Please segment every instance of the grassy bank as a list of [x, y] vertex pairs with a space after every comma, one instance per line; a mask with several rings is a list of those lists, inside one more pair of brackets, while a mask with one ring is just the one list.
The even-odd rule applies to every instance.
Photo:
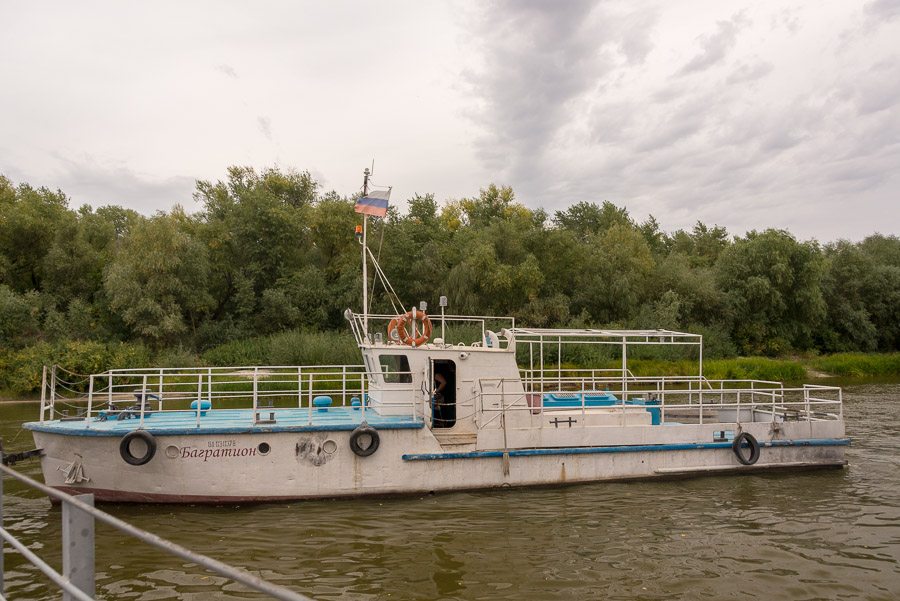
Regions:
[[815, 371], [830, 375], [855, 377], [874, 376], [893, 376], [900, 375], [900, 353], [887, 354], [841, 353], [828, 356], [818, 357], [811, 362], [811, 368]]
[[[900, 376], [900, 353], [885, 354], [843, 353], [828, 356], [808, 358], [776, 359], [761, 357], [748, 357], [705, 360], [703, 367], [703, 374], [710, 380], [730, 379], [743, 380], [749, 379], [775, 381], [793, 381], [825, 376], [860, 377]], [[636, 376], [696, 376], [698, 371], [698, 361], [684, 360], [675, 361], [636, 359], [628, 361], [629, 370]], [[594, 367], [617, 369], [621, 364], [615, 361], [608, 361]], [[573, 368], [584, 366], [568, 365]]]
[[[703, 372], [709, 380], [730, 379], [744, 380], [749, 379], [778, 381], [797, 380], [807, 377], [807, 369], [800, 363], [788, 360], [779, 360], [760, 357], [751, 357], [747, 358], [721, 359], [704, 361]], [[659, 376], [698, 375], [698, 362], [686, 360], [676, 361], [638, 360], [629, 361], [629, 369], [637, 376]]]
[[[236, 340], [212, 349], [200, 355], [180, 348], [168, 349], [154, 354], [145, 346], [138, 343], [116, 343], [108, 344], [80, 341], [37, 344], [23, 349], [0, 349], [0, 397], [15, 398], [33, 394], [40, 389], [42, 366], [55, 363], [75, 373], [86, 374], [121, 368], [268, 365], [324, 365], [361, 364], [361, 358], [352, 337], [345, 332], [322, 332], [288, 331], [266, 337]], [[900, 376], [900, 353], [886, 354], [843, 353], [821, 357], [784, 359], [756, 357], [708, 360], [704, 362], [704, 375], [710, 379], [751, 379], [781, 381], [798, 380], [821, 376], [865, 377], [876, 376]], [[697, 362], [687, 359], [675, 360], [635, 358], [629, 361], [629, 367], [636, 376], [672, 376], [697, 374]], [[574, 361], [565, 361], [566, 368], [618, 368], [620, 363], [605, 357], [581, 361], [573, 357]], [[463, 338], [467, 340], [479, 334], [465, 332]]]

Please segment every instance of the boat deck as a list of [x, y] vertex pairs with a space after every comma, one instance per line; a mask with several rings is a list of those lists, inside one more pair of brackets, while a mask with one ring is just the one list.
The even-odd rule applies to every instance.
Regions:
[[[407, 415], [382, 416], [371, 410], [362, 411], [359, 407], [339, 406], [322, 409], [294, 408], [258, 408], [259, 419], [255, 424], [252, 409], [224, 409], [203, 411], [199, 419], [196, 410], [149, 412], [144, 414], [143, 429], [155, 435], [177, 435], [197, 433], [210, 434], [263, 433], [285, 431], [320, 431], [353, 430], [364, 422], [377, 429], [423, 428], [425, 424], [422, 419]], [[140, 415], [136, 412], [130, 412], [131, 417], [119, 418], [119, 415], [129, 415], [125, 412], [103, 420], [94, 416], [89, 423], [82, 418], [27, 423], [22, 426], [28, 430], [87, 436], [121, 436], [140, 427]], [[274, 420], [268, 419], [274, 412]]]

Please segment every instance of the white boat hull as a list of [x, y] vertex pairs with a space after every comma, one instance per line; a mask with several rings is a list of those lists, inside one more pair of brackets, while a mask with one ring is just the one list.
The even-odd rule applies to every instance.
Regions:
[[[784, 424], [774, 433], [769, 423], [744, 424], [742, 429], [760, 440], [760, 459], [753, 465], [742, 465], [728, 442], [714, 442], [714, 436], [724, 425], [609, 428], [608, 434], [632, 431], [631, 443], [620, 440], [604, 446], [476, 449], [474, 444], [442, 448], [428, 428], [381, 430], [378, 451], [364, 458], [350, 451], [350, 430], [339, 431], [169, 435], [155, 437], [157, 449], [151, 461], [139, 466], [127, 464], [120, 455], [120, 436], [80, 436], [34, 431], [35, 441], [43, 451], [41, 462], [47, 484], [72, 493], [92, 492], [97, 500], [119, 502], [204, 503], [258, 502], [300, 499], [421, 494], [433, 492], [683, 476], [793, 468], [838, 467], [845, 466], [843, 421]], [[263, 456], [259, 445], [268, 445], [270, 451]]]

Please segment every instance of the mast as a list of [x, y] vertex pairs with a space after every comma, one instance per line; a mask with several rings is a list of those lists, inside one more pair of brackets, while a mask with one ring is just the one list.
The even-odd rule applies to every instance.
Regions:
[[[368, 304], [367, 281], [367, 233], [368, 215], [364, 214], [363, 234], [362, 243], [363, 290], [363, 340], [368, 343]], [[370, 175], [370, 171], [367, 167], [364, 171], [363, 197], [366, 197], [368, 190], [368, 180]]]

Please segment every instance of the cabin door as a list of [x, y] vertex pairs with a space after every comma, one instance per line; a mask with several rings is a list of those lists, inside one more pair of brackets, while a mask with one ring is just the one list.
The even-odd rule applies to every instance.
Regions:
[[430, 376], [432, 380], [432, 420], [433, 428], [451, 428], [456, 424], [457, 412], [457, 383], [455, 362], [451, 360], [430, 360]]

